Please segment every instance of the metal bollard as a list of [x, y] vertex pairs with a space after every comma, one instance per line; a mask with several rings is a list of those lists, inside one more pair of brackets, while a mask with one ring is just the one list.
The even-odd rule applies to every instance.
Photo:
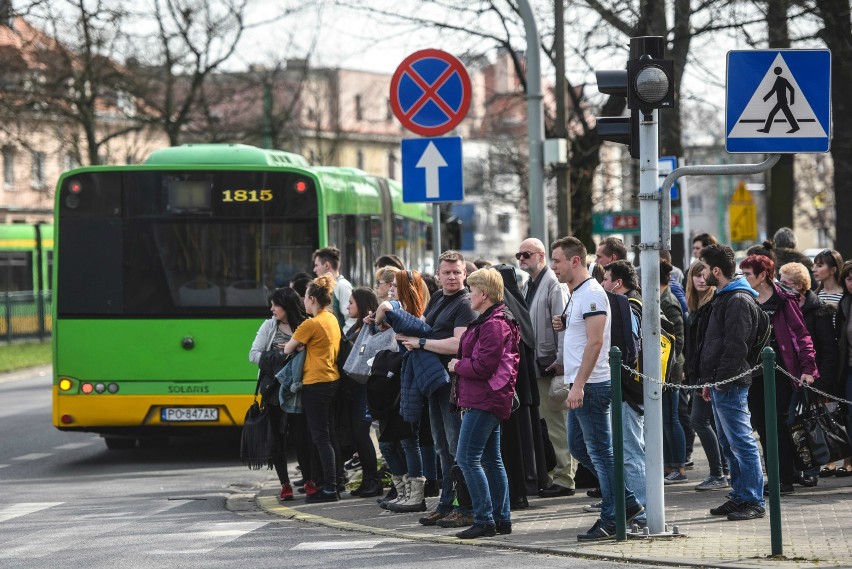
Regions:
[[766, 464], [768, 477], [771, 544], [772, 555], [783, 555], [780, 500], [780, 483], [778, 445], [775, 373], [775, 352], [767, 346], [762, 352], [763, 373], [765, 400], [766, 431], [767, 435], [766, 446]]
[[613, 494], [614, 498], [616, 529], [616, 540], [625, 540], [627, 535], [624, 472], [624, 459], [622, 413], [621, 365], [622, 361], [622, 354], [618, 347], [612, 345], [609, 358], [611, 374], [611, 391], [612, 395], [611, 416], [614, 465]]

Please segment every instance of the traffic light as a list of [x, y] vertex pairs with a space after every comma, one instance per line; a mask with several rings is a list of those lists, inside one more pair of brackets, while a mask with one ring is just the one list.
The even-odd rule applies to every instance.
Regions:
[[604, 140], [627, 145], [631, 157], [636, 159], [640, 158], [639, 127], [640, 113], [650, 114], [656, 108], [674, 108], [673, 61], [663, 59], [665, 47], [664, 38], [656, 36], [631, 38], [630, 55], [626, 70], [608, 70], [596, 71], [599, 92], [613, 96], [625, 97], [630, 111], [630, 117], [597, 117], [597, 128], [599, 137]]
[[668, 108], [674, 108], [673, 61], [655, 58], [647, 54], [643, 54], [638, 60], [628, 61], [627, 70], [629, 87], [627, 96], [629, 108], [634, 110], [639, 109], [646, 113], [651, 113], [653, 109]]

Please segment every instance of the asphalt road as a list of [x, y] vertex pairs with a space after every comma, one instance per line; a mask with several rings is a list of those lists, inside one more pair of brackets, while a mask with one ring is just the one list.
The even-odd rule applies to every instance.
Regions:
[[173, 439], [168, 447], [108, 451], [100, 437], [86, 433], [65, 433], [55, 430], [50, 423], [50, 376], [27, 375], [14, 379], [0, 377], [0, 567], [9, 568], [209, 568], [246, 566], [251, 569], [289, 567], [393, 568], [445, 569], [449, 567], [577, 567], [586, 568], [623, 567], [613, 563], [459, 545], [422, 543], [320, 527], [268, 515], [254, 506], [253, 495], [273, 474], [268, 471], [250, 471], [239, 464], [236, 441], [207, 438]]

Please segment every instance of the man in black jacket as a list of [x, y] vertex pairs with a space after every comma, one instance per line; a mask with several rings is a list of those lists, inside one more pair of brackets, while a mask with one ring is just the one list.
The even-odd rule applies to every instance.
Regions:
[[708, 401], [712, 400], [719, 441], [731, 467], [732, 479], [728, 502], [709, 511], [713, 515], [726, 515], [729, 520], [743, 520], [764, 517], [765, 511], [760, 451], [753, 436], [748, 407], [748, 393], [751, 381], [747, 356], [756, 336], [760, 308], [755, 301], [757, 294], [743, 278], [734, 279], [736, 266], [732, 249], [726, 245], [714, 244], [702, 249], [701, 260], [705, 265], [703, 273], [706, 284], [718, 287], [710, 308], [699, 327], [697, 347], [700, 381], [715, 384], [739, 376], [736, 381], [704, 389], [703, 398]]

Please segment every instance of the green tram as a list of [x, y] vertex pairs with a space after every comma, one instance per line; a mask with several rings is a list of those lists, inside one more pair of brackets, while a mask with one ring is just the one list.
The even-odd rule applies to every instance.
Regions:
[[253, 395], [258, 369], [248, 361], [249, 348], [262, 321], [270, 316], [266, 297], [273, 288], [287, 285], [291, 276], [300, 271], [311, 272], [313, 251], [330, 243], [339, 246], [343, 256], [341, 272], [356, 284], [373, 284], [373, 259], [392, 251], [413, 267], [423, 265], [430, 218], [426, 205], [402, 203], [400, 184], [348, 168], [312, 167], [299, 155], [241, 145], [188, 145], [155, 151], [142, 165], [84, 167], [62, 174], [56, 193], [56, 256], [53, 346], [54, 353], [53, 422], [58, 429], [100, 432], [110, 448], [128, 447], [139, 441], [208, 428], [240, 426]]
[[10, 340], [25, 337], [37, 336], [41, 337], [50, 332], [50, 306], [53, 263], [53, 224], [0, 224], [0, 340]]

